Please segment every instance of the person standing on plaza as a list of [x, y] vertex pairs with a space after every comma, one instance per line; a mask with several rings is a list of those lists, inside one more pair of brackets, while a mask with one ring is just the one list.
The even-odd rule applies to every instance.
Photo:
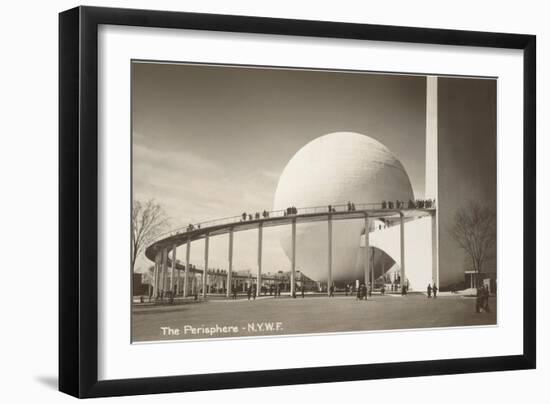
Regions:
[[434, 300], [437, 296], [438, 289], [436, 285], [434, 283], [433, 290], [433, 294]]
[[483, 292], [481, 288], [479, 286], [476, 291], [476, 300], [475, 309], [476, 313], [480, 313], [481, 312], [483, 297]]
[[487, 285], [486, 284], [483, 288], [483, 310], [488, 313], [492, 311], [490, 309], [489, 306], [489, 297], [490, 295], [489, 290]]
[[431, 284], [428, 284], [427, 289], [427, 297], [430, 298], [431, 298], [432, 289]]
[[252, 293], [252, 288], [250, 285], [247, 289], [247, 296], [248, 300], [250, 300]]

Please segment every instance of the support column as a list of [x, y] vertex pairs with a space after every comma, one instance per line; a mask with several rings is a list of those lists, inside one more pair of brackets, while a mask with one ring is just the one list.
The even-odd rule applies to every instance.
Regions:
[[364, 217], [365, 225], [365, 236], [364, 259], [364, 272], [365, 286], [369, 285], [368, 284], [369, 274], [370, 252], [369, 229], [370, 221], [367, 214], [365, 214], [365, 219]]
[[202, 281], [202, 294], [203, 298], [206, 298], [207, 292], [207, 284], [208, 270], [209, 248], [209, 234], [206, 234], [205, 237], [204, 259], [204, 267]]
[[163, 297], [167, 297], [165, 295], [167, 289], [168, 271], [168, 248], [164, 248], [162, 254], [162, 283], [161, 288], [163, 293]]
[[327, 295], [331, 296], [330, 295], [330, 289], [332, 285], [332, 237], [332, 217], [329, 213], [328, 222], [328, 264], [327, 287]]
[[170, 284], [170, 288], [172, 294], [174, 291], [175, 280], [174, 278], [177, 272], [176, 266], [177, 254], [177, 246], [178, 245], [174, 244], [172, 250], [172, 255], [171, 259], [172, 263], [171, 269]]
[[257, 260], [258, 258], [257, 277], [257, 281], [256, 296], [260, 297], [261, 293], [262, 277], [262, 253], [263, 223], [259, 223], [258, 234], [258, 253]]
[[381, 264], [382, 268], [381, 269], [381, 273], [383, 277], [383, 282], [385, 286], [386, 280], [386, 276], [385, 259], [385, 255], [386, 254], [382, 253], [381, 258]]
[[158, 256], [158, 261], [157, 280], [157, 295], [159, 298], [161, 293], [162, 287], [162, 266], [163, 252], [164, 251], [160, 250]]
[[176, 277], [176, 295], [179, 295], [181, 292], [181, 270], [177, 270]]
[[157, 287], [158, 291], [157, 293], [159, 298], [160, 298], [162, 290], [163, 290], [163, 251], [165, 251], [161, 249], [159, 253], [158, 275], [157, 283]]
[[402, 212], [400, 212], [400, 254], [401, 284], [401, 288], [403, 291], [403, 287], [406, 283], [405, 270], [405, 251], [404, 228], [404, 216]]
[[159, 294], [159, 282], [160, 266], [161, 252], [157, 252], [155, 259], [154, 271], [153, 280], [153, 298], [157, 298]]
[[295, 297], [294, 296], [296, 292], [295, 288], [296, 270], [296, 219], [292, 219], [292, 225], [291, 229], [292, 233], [291, 260], [291, 276], [290, 283], [291, 281], [290, 290], [291, 297]]
[[431, 221], [432, 254], [432, 285], [439, 287], [439, 254], [438, 249], [439, 245], [438, 234], [438, 226], [437, 213], [433, 211]]
[[374, 272], [375, 262], [375, 252], [374, 248], [373, 248], [371, 256], [372, 260], [371, 271], [371, 291], [374, 292], [375, 270]]
[[183, 297], [187, 297], [189, 292], [189, 285], [190, 263], [190, 258], [191, 242], [190, 238], [187, 239], [186, 248], [186, 258], [183, 287]]
[[234, 232], [232, 228], [231, 227], [229, 234], [229, 240], [228, 263], [228, 267], [226, 283], [226, 297], [230, 298], [231, 294], [232, 279], [233, 257], [233, 240]]
[[177, 294], [180, 295], [182, 294], [183, 284], [182, 274], [182, 270], [180, 269], [178, 270], [177, 271], [177, 277], [176, 284]]

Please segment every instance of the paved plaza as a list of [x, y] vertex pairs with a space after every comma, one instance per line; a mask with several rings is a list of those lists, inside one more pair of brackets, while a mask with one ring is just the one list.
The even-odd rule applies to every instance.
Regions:
[[496, 299], [492, 296], [489, 301], [491, 312], [475, 313], [476, 298], [456, 295], [445, 295], [430, 299], [421, 294], [411, 294], [406, 296], [394, 295], [374, 295], [367, 301], [358, 301], [352, 296], [338, 295], [332, 298], [319, 295], [293, 299], [289, 297], [275, 298], [268, 296], [249, 301], [242, 297], [236, 300], [212, 299], [205, 302], [194, 302], [172, 305], [133, 305], [132, 332], [134, 342], [168, 340], [239, 337], [251, 337], [265, 335], [307, 334], [314, 333], [356, 331], [406, 329], [438, 327], [492, 325], [496, 325]]

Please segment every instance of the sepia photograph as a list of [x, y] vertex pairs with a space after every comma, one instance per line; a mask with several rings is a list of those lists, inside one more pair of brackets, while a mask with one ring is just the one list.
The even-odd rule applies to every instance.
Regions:
[[239, 338], [257, 338], [336, 333], [401, 332], [407, 330], [497, 326], [497, 78], [448, 76], [397, 73], [133, 60], [131, 64], [132, 185], [131, 246], [131, 343]]

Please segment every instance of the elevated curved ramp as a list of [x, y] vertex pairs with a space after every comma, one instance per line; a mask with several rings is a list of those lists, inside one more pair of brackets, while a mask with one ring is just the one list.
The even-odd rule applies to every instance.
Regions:
[[[192, 268], [189, 259], [191, 244], [195, 241], [229, 233], [229, 250], [227, 274], [232, 274], [233, 236], [234, 232], [277, 226], [291, 225], [295, 229], [297, 224], [324, 222], [329, 224], [327, 228], [332, 229], [332, 222], [359, 219], [356, 227], [360, 229], [365, 220], [377, 219], [389, 223], [389, 228], [387, 233], [388, 241], [380, 240], [379, 245], [382, 250], [390, 250], [392, 259], [396, 261], [395, 247], [401, 242], [399, 236], [389, 242], [390, 230], [396, 233], [399, 226], [394, 226], [403, 218], [407, 223], [416, 221], [420, 218], [430, 218], [436, 209], [431, 207], [425, 208], [400, 206], [397, 210], [376, 204], [366, 204], [357, 204], [358, 209], [340, 205], [303, 208], [290, 208], [286, 211], [264, 212], [263, 217], [258, 212], [255, 217], [242, 215], [190, 225], [184, 229], [177, 229], [158, 236], [145, 250], [145, 256], [155, 263], [156, 273], [162, 273], [161, 290], [166, 279], [167, 267], [172, 265], [168, 252], [173, 251], [179, 246], [187, 244], [186, 257], [186, 265]], [[418, 288], [422, 283], [421, 279], [426, 277], [415, 276], [416, 269], [408, 276], [413, 287]], [[327, 262], [326, 274], [331, 274], [335, 279], [343, 275], [338, 267], [330, 268]], [[334, 247], [332, 243], [334, 236], [330, 230], [331, 237], [325, 240], [328, 251], [332, 254]], [[405, 242], [414, 246], [419, 239], [408, 234]], [[176, 261], [176, 269], [178, 273], [182, 271], [183, 266]], [[258, 245], [261, 246], [261, 237], [262, 231], [258, 232]], [[188, 272], [184, 270], [185, 276], [183, 285], [187, 284]], [[258, 251], [258, 262], [261, 263], [261, 250], [259, 246]], [[356, 243], [351, 243], [356, 250], [360, 250]], [[208, 249], [205, 251], [205, 264], [208, 257]], [[227, 284], [231, 282], [232, 275], [228, 275]], [[184, 296], [186, 296], [188, 285], [184, 287]], [[258, 265], [258, 274], [261, 274], [261, 264]], [[294, 275], [295, 267], [293, 262], [291, 270]], [[155, 275], [157, 286], [160, 276]], [[193, 272], [205, 272], [197, 269]], [[324, 247], [315, 246], [317, 250]], [[355, 233], [355, 238], [361, 234]], [[413, 255], [413, 259], [419, 258]]]
[[354, 219], [363, 219], [366, 213], [371, 218], [391, 218], [395, 220], [399, 218], [401, 214], [410, 219], [421, 216], [429, 217], [434, 209], [403, 208], [399, 209], [359, 209], [352, 211], [339, 210], [331, 213], [315, 210], [318, 208], [301, 208], [296, 215], [274, 215], [272, 211], [270, 217], [243, 221], [236, 217], [229, 221], [222, 219], [203, 224], [200, 228], [196, 226], [191, 230], [175, 230], [160, 236], [145, 249], [145, 256], [154, 262], [157, 254], [163, 249], [171, 250], [174, 246], [178, 247], [187, 243], [203, 239], [207, 236], [214, 236], [226, 234], [231, 231], [236, 232], [257, 229], [260, 224], [265, 228], [267, 227], [289, 225], [294, 221], [300, 223], [326, 222], [330, 218], [335, 221]]

